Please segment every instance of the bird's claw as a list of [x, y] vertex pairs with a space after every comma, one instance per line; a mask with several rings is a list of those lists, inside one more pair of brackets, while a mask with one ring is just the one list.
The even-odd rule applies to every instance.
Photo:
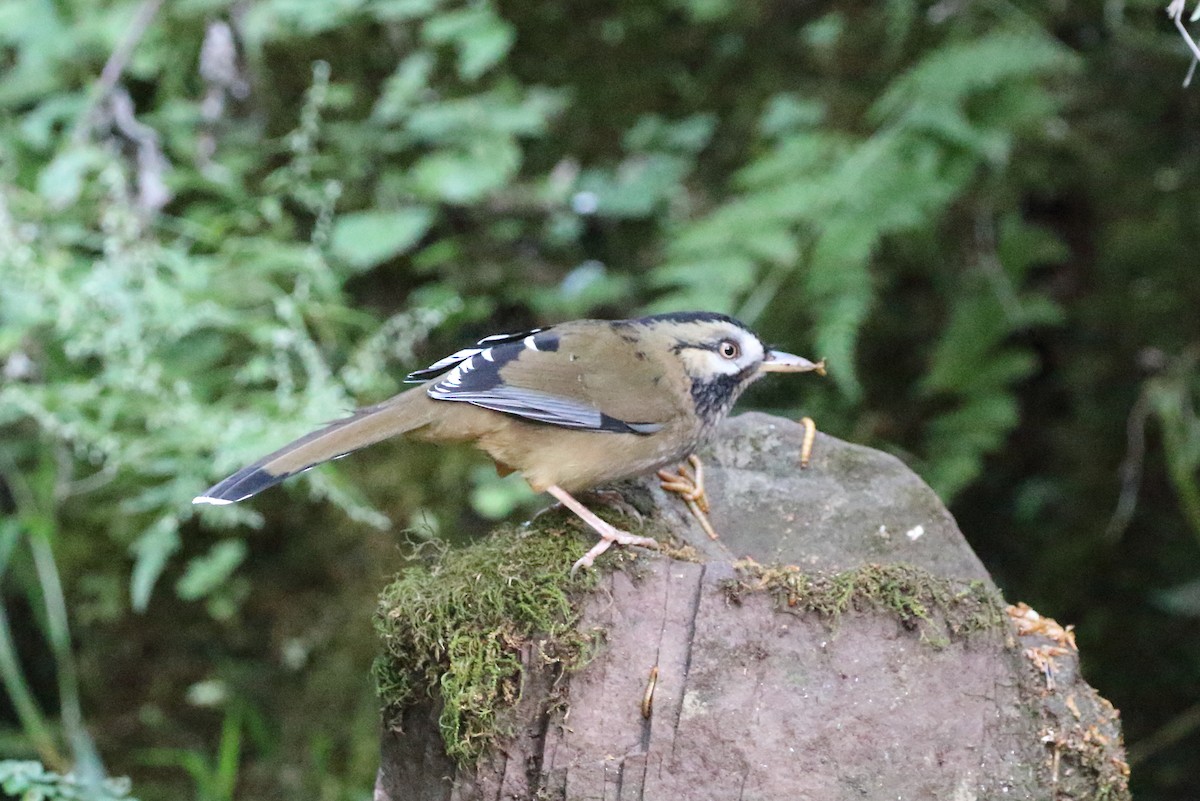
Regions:
[[693, 501], [706, 514], [710, 509], [704, 486], [702, 461], [695, 454], [688, 456], [688, 463], [692, 465], [695, 472], [693, 476], [684, 465], [680, 465], [675, 472], [664, 470], [657, 471], [663, 489], [678, 494], [687, 501]]
[[687, 460], [694, 470], [694, 475], [690, 473], [685, 465], [680, 465], [675, 472], [664, 470], [658, 471], [662, 489], [678, 494], [683, 498], [689, 509], [709, 538], [715, 540], [719, 538], [708, 516], [710, 508], [704, 486], [702, 461], [693, 453]]

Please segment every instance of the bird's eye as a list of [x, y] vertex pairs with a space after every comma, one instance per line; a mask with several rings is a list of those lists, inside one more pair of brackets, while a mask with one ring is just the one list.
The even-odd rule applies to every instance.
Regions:
[[737, 358], [740, 352], [737, 343], [731, 340], [723, 340], [718, 347], [719, 354], [723, 357], [731, 360]]

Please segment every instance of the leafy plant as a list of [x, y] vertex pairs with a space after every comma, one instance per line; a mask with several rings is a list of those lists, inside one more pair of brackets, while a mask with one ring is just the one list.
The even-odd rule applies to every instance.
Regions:
[[[1075, 63], [1066, 49], [1040, 32], [1022, 28], [945, 41], [888, 84], [865, 115], [875, 128], [870, 136], [860, 137], [827, 128], [828, 109], [794, 94], [779, 94], [770, 99], [758, 123], [759, 153], [735, 175], [732, 196], [705, 215], [680, 225], [654, 281], [668, 290], [655, 307], [713, 307], [753, 320], [788, 302], [802, 303], [815, 329], [814, 351], [828, 360], [841, 390], [853, 401], [863, 394], [854, 354], [870, 310], [877, 302], [879, 254], [890, 238], [923, 233], [941, 222], [981, 176], [1006, 170], [1018, 137], [1055, 113], [1054, 96], [1040, 83], [1045, 76], [1069, 71]], [[1052, 324], [1059, 319], [1047, 298], [1020, 290], [1031, 266], [1062, 255], [1050, 236], [1024, 228], [1015, 216], [1008, 217], [1003, 242], [968, 240], [978, 263], [952, 266], [943, 285], [949, 313], [930, 361], [922, 392], [947, 397], [955, 407], [934, 420], [922, 451], [925, 477], [949, 499], [976, 476], [983, 456], [995, 449], [1016, 423], [1014, 386], [1034, 369], [1033, 355], [1002, 345], [1007, 337], [1030, 326]], [[981, 208], [976, 226], [997, 225]]]
[[227, 710], [223, 720], [219, 739], [214, 757], [210, 758], [194, 750], [160, 748], [150, 749], [140, 754], [140, 760], [145, 764], [185, 770], [194, 784], [196, 801], [233, 801], [237, 787], [244, 733], [244, 708], [235, 702]]
[[70, 774], [64, 775], [48, 770], [38, 762], [28, 761], [5, 760], [0, 762], [0, 790], [23, 801], [55, 801], [59, 799], [74, 801], [137, 801], [130, 794], [130, 784], [128, 778], [110, 779], [94, 784], [84, 782]]

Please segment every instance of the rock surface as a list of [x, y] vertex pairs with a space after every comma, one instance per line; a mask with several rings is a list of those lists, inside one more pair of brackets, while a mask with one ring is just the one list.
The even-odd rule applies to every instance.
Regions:
[[896, 457], [818, 433], [808, 469], [798, 467], [804, 430], [798, 423], [761, 413], [748, 413], [726, 420], [711, 444], [703, 452], [705, 482], [712, 507], [710, 517], [721, 539], [711, 542], [677, 498], [657, 487], [657, 481], [645, 480], [663, 520], [673, 534], [696, 548], [709, 560], [732, 560], [748, 556], [760, 562], [794, 563], [807, 570], [841, 570], [871, 563], [900, 562], [921, 567], [936, 575], [961, 579], [991, 580], [936, 494]]
[[[583, 628], [604, 631], [603, 646], [586, 667], [561, 677], [525, 645], [520, 697], [512, 714], [512, 734], [472, 766], [455, 766], [442, 748], [433, 703], [405, 709], [400, 726], [385, 730], [376, 796], [379, 801], [498, 799], [935, 799], [1127, 797], [1117, 715], [1080, 677], [1070, 633], [1027, 617], [1020, 631], [996, 613], [988, 626], [957, 627], [952, 604], [992, 583], [934, 493], [894, 457], [819, 435], [810, 469], [797, 469], [802, 430], [793, 422], [751, 413], [727, 421], [703, 458], [718, 541], [710, 541], [679, 501], [648, 481], [626, 492], [632, 503], [653, 511], [652, 530], [659, 537], [664, 528], [701, 554], [697, 562], [648, 553], [602, 576], [598, 587], [581, 599]], [[839, 615], [819, 614], [795, 593], [795, 582], [809, 572], [826, 576], [839, 572], [860, 579]], [[761, 564], [796, 564], [803, 573], [734, 564], [747, 556]], [[919, 593], [923, 580], [937, 589], [947, 608]]]

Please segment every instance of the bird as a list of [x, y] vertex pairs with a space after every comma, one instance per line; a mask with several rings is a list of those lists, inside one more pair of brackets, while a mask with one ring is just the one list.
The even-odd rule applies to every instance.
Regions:
[[500, 474], [519, 473], [536, 492], [547, 492], [599, 534], [601, 540], [572, 566], [572, 571], [588, 566], [613, 543], [657, 548], [656, 540], [622, 531], [593, 513], [573, 495], [613, 481], [652, 472], [695, 454], [748, 386], [770, 372], [824, 372], [824, 363], [768, 348], [750, 328], [727, 314], [687, 310], [620, 320], [583, 319], [514, 333], [492, 335], [406, 376], [405, 382], [420, 384], [387, 400], [360, 409], [286, 445], [220, 481], [192, 500], [196, 504], [224, 505], [242, 501], [303, 471], [395, 435], [437, 443], [470, 443], [490, 456]]

